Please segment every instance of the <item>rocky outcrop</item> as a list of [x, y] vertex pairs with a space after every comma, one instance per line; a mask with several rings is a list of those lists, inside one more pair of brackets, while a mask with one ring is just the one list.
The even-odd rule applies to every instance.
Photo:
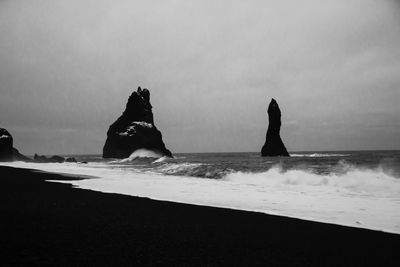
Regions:
[[49, 157], [43, 156], [36, 154], [34, 156], [34, 162], [41, 163], [61, 163], [68, 162], [75, 163], [77, 162], [75, 158], [71, 157], [66, 158], [56, 155]]
[[0, 128], [0, 161], [12, 161], [13, 159], [13, 139], [11, 135], [6, 129], [2, 128]]
[[54, 155], [56, 156], [49, 157], [49, 158], [45, 156], [41, 156], [37, 154], [35, 154], [34, 157], [34, 161], [38, 163], [61, 163], [65, 162], [65, 158], [60, 156]]
[[0, 128], [0, 161], [32, 161], [31, 159], [21, 154], [18, 150], [13, 147], [13, 138], [9, 132], [5, 129], [4, 128]]
[[54, 156], [50, 157], [42, 156], [35, 154], [33, 159], [30, 158], [21, 154], [17, 149], [13, 147], [13, 139], [10, 133], [4, 128], [0, 128], [0, 161], [24, 161], [28, 162], [47, 163], [54, 163], [73, 162], [77, 162], [75, 158], [72, 157], [66, 158], [59, 156]]
[[75, 158], [71, 157], [67, 157], [65, 160], [65, 162], [73, 163], [77, 163], [77, 160]]
[[162, 156], [172, 157], [171, 153], [165, 146], [163, 142], [161, 133], [154, 124], [152, 109], [150, 102], [150, 93], [148, 89], [141, 89], [140, 87], [132, 93], [128, 100], [125, 111], [123, 113], [109, 128], [107, 135], [107, 139], [103, 149], [103, 158], [127, 158], [135, 151], [139, 149], [145, 149], [150, 150]]
[[280, 136], [281, 120], [281, 112], [278, 103], [273, 98], [269, 104], [268, 111], [269, 123], [265, 143], [261, 151], [262, 156], [290, 156], [285, 147], [282, 141]]

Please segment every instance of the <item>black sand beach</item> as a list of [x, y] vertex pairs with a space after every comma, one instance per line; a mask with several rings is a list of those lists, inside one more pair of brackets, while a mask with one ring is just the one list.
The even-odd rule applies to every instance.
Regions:
[[400, 235], [320, 223], [250, 212], [190, 205], [112, 194], [76, 189], [67, 184], [45, 182], [45, 180], [61, 180], [74, 178], [48, 173], [43, 173], [6, 167], [0, 167], [1, 184], [0, 191], [1, 236], [0, 241], [1, 265], [7, 266], [22, 265], [108, 265], [116, 266], [139, 265], [208, 266], [223, 265], [228, 266], [239, 265], [243, 266], [266, 265], [317, 265], [348, 266], [373, 265], [380, 266], [397, 265], [400, 261]]

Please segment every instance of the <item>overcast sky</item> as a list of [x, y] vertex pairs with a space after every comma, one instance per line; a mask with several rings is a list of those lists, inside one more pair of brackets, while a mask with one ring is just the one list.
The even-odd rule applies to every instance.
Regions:
[[156, 1], [76, 0], [39, 0], [35, 1], [1, 0], [0, 6], [0, 126], [8, 129], [14, 137], [14, 145], [25, 154], [101, 153], [109, 125], [122, 113], [129, 95], [139, 85], [150, 89], [156, 126], [162, 131], [164, 142], [172, 152], [204, 152], [259, 151], [264, 142], [268, 121], [266, 113], [267, 105], [273, 96], [278, 102], [282, 111], [282, 137], [289, 151], [309, 150], [384, 149], [400, 149], [400, 2], [386, 0], [341, 0], [211, 1], [163, 0]]

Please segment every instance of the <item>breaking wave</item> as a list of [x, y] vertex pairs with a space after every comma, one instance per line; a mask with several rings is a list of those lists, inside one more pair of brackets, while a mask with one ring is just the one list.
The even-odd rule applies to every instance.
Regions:
[[394, 177], [389, 175], [380, 168], [374, 169], [363, 169], [351, 167], [344, 173], [317, 174], [304, 170], [298, 169], [283, 171], [280, 166], [276, 166], [265, 172], [257, 173], [251, 173], [237, 172], [226, 175], [224, 179], [235, 182], [242, 183], [259, 187], [272, 187], [282, 189], [295, 189], [295, 187], [301, 188], [305, 190], [329, 190], [339, 192], [345, 191], [352, 193], [386, 197], [400, 197], [400, 180]]
[[137, 149], [139, 150], [135, 150], [128, 158], [117, 161], [115, 162], [122, 162], [120, 163], [130, 162], [134, 161], [138, 159], [148, 159], [150, 158], [154, 160], [155, 159], [162, 158], [163, 156], [163, 155], [154, 151], [145, 149]]
[[153, 173], [165, 175], [218, 179], [235, 182], [243, 184], [252, 185], [256, 187], [263, 186], [291, 189], [298, 187], [304, 187], [304, 189], [314, 189], [322, 187], [332, 190], [346, 190], [350, 192], [361, 194], [369, 194], [383, 196], [395, 196], [400, 197], [400, 180], [392, 175], [391, 172], [380, 167], [373, 169], [357, 167], [342, 161], [332, 167], [330, 173], [318, 174], [306, 169], [297, 168], [293, 169], [285, 170], [279, 164], [272, 166], [269, 170], [261, 172], [250, 172], [236, 171], [229, 168], [217, 167], [210, 164], [194, 163], [170, 163], [161, 165], [147, 170], [147, 173]]
[[198, 163], [177, 163], [173, 164], [165, 164], [151, 169], [150, 172], [154, 173], [158, 173], [166, 175], [187, 176], [191, 177], [206, 178], [218, 179], [223, 177], [229, 173], [233, 172], [233, 170], [228, 168], [219, 168], [214, 166], [210, 164]]

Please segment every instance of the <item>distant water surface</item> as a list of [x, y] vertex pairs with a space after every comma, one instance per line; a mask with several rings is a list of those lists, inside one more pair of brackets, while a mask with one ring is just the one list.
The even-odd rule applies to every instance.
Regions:
[[110, 164], [111, 169], [112, 167], [125, 168], [131, 168], [135, 170], [149, 171], [153, 171], [161, 174], [187, 176], [203, 178], [222, 178], [228, 174], [237, 172], [256, 173], [264, 172], [274, 167], [278, 167], [284, 172], [290, 170], [303, 170], [311, 173], [323, 175], [326, 174], [343, 174], [351, 170], [357, 169], [364, 170], [380, 170], [385, 173], [394, 177], [400, 178], [400, 151], [319, 151], [317, 152], [292, 152], [290, 157], [261, 157], [259, 153], [184, 153], [176, 154], [174, 159], [168, 160], [168, 159], [157, 161], [153, 158], [138, 157], [132, 160], [106, 160], [102, 159], [101, 155], [71, 155], [79, 161], [84, 161]]

